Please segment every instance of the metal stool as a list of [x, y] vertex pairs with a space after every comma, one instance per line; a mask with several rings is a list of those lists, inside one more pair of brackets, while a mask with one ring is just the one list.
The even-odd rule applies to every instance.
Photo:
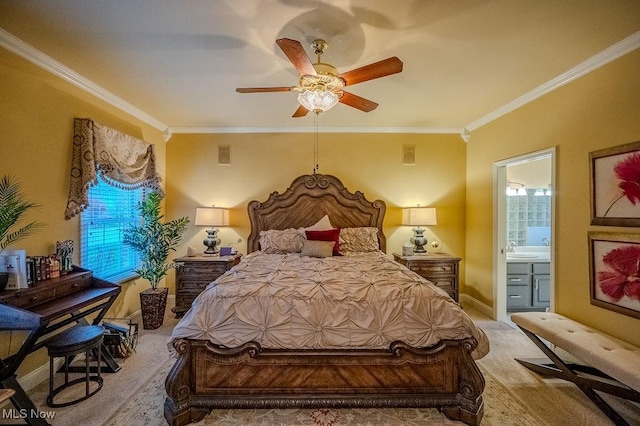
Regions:
[[[76, 326], [68, 329], [50, 338], [45, 344], [47, 348], [50, 359], [49, 392], [47, 399], [47, 405], [50, 407], [65, 407], [82, 401], [90, 397], [99, 391], [103, 385], [103, 380], [100, 374], [101, 366], [101, 348], [104, 330], [102, 326], [94, 325], [90, 326]], [[55, 403], [53, 398], [61, 392], [61, 391], [79, 383], [85, 383], [86, 388], [84, 396], [64, 403]], [[73, 357], [83, 352], [85, 353], [85, 376], [80, 378], [69, 381], [69, 365]], [[54, 390], [53, 384], [54, 376], [54, 357], [65, 357], [64, 368], [65, 382]], [[91, 352], [96, 348], [97, 356], [97, 374], [90, 375], [90, 364]], [[90, 393], [90, 382], [98, 382], [98, 387]]]

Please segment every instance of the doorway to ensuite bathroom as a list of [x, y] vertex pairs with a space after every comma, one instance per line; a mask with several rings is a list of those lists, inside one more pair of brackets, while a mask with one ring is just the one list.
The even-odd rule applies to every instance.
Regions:
[[494, 163], [494, 246], [496, 250], [494, 254], [494, 318], [512, 325], [510, 318], [510, 313], [529, 311], [554, 311], [554, 266], [555, 160], [555, 148], [550, 148]]

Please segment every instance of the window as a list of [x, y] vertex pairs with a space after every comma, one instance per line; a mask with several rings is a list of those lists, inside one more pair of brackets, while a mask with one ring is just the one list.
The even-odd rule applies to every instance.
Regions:
[[123, 231], [129, 228], [130, 224], [138, 224], [142, 221], [138, 209], [138, 203], [143, 200], [145, 189], [126, 190], [107, 184], [102, 178], [98, 178], [98, 184], [93, 186], [89, 190], [89, 206], [81, 214], [81, 236], [80, 251], [82, 267], [93, 271], [95, 276], [109, 281], [120, 282], [137, 276], [133, 271], [140, 263], [139, 257], [133, 249], [123, 244]]

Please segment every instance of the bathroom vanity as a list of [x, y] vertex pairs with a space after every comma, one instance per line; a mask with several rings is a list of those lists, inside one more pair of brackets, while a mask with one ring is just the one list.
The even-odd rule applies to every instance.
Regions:
[[542, 249], [539, 251], [519, 251], [507, 254], [507, 311], [512, 312], [535, 311], [545, 311], [550, 305], [550, 294], [551, 288], [549, 251], [547, 246], [546, 250]]

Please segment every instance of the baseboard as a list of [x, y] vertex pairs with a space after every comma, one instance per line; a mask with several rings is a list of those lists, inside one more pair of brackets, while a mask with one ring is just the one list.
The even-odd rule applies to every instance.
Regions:
[[[49, 364], [48, 362], [17, 379], [19, 383], [26, 392], [34, 388], [43, 382], [49, 380]], [[133, 320], [141, 318], [141, 311], [138, 310], [123, 318], [127, 320]], [[64, 359], [62, 358], [56, 358], [54, 361], [54, 369], [57, 371], [62, 366]], [[176, 297], [170, 294], [169, 298], [174, 298]]]
[[137, 319], [141, 318], [141, 310], [137, 310], [132, 313], [124, 318], [125, 320], [129, 320], [134, 321], [132, 320]]
[[[19, 378], [18, 377], [18, 382], [25, 391], [27, 392], [40, 384], [45, 381], [48, 381], [49, 377], [49, 363], [47, 362], [39, 367]], [[56, 372], [62, 365], [64, 361], [64, 358], [55, 358], [54, 361], [54, 368]]]
[[459, 295], [460, 302], [463, 306], [466, 305], [476, 310], [490, 318], [495, 319], [494, 316], [493, 308], [489, 306], [469, 295], [463, 293]]

